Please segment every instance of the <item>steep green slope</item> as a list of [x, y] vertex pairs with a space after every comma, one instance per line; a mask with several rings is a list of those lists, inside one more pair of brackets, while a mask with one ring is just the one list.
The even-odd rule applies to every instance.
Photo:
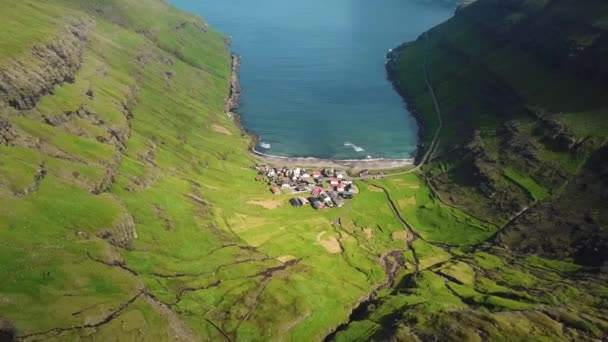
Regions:
[[411, 341], [510, 341], [539, 340], [543, 341], [602, 340], [608, 336], [607, 306], [608, 294], [607, 277], [593, 268], [581, 266], [571, 262], [559, 261], [514, 252], [485, 243], [501, 228], [473, 216], [444, 202], [421, 175], [408, 174], [369, 181], [373, 187], [385, 191], [387, 204], [395, 207], [395, 212], [408, 227], [408, 248], [402, 255], [405, 268], [399, 271], [392, 287], [380, 291], [374, 299], [361, 305], [353, 314], [348, 324], [341, 326], [333, 338], [337, 341], [368, 340], [381, 341], [388, 340]]
[[[604, 62], [608, 56], [608, 28], [605, 24], [608, 13], [608, 5], [603, 1], [587, 1], [583, 4], [567, 0], [545, 1], [504, 1], [482, 0], [468, 6], [447, 22], [433, 29], [413, 43], [404, 45], [394, 54], [390, 69], [397, 87], [412, 100], [411, 104], [419, 113], [426, 132], [424, 142], [427, 150], [432, 147], [431, 163], [424, 169], [431, 184], [446, 202], [501, 226], [525, 211], [519, 220], [500, 234], [500, 243], [512, 249], [533, 250], [551, 256], [572, 256], [582, 263], [599, 266], [608, 259], [604, 251], [588, 254], [576, 252], [587, 248], [587, 241], [607, 241], [606, 220], [599, 209], [608, 206], [605, 190], [606, 178], [603, 172], [587, 173], [588, 161], [601, 159], [601, 149], [608, 137], [608, 71]], [[443, 124], [436, 148], [429, 145], [439, 125], [421, 66], [426, 59], [429, 82], [433, 85], [441, 110]], [[599, 192], [590, 199], [583, 199], [586, 186]], [[567, 206], [571, 208], [571, 214], [553, 208]], [[542, 233], [534, 232], [537, 226], [543, 226]], [[543, 236], [556, 237], [545, 242]]]
[[419, 161], [424, 163], [421, 174], [395, 176], [372, 182], [383, 189], [411, 230], [410, 249], [402, 256], [417, 267], [401, 272], [395, 285], [358, 309], [348, 325], [342, 327], [334, 339], [341, 341], [363, 340], [440, 341], [599, 341], [608, 338], [606, 273], [608, 238], [606, 215], [608, 181], [606, 163], [608, 80], [604, 62], [608, 56], [607, 5], [604, 1], [480, 0], [458, 11], [455, 17], [422, 35], [417, 41], [405, 44], [392, 52], [387, 68], [391, 78], [425, 128]]
[[223, 37], [198, 18], [173, 9], [160, 0], [96, 1], [57, 0], [45, 1], [4, 1], [0, 24], [11, 36], [0, 34], [0, 263], [0, 332], [15, 335], [24, 340], [265, 340], [274, 339], [319, 340], [348, 318], [351, 309], [387, 280], [397, 267], [393, 256], [405, 248], [403, 240], [392, 237], [404, 229], [387, 206], [375, 209], [370, 203], [384, 203], [382, 194], [364, 189], [348, 207], [319, 213], [310, 208], [290, 208], [287, 196], [272, 196], [265, 185], [255, 182], [254, 161], [247, 151], [249, 143], [224, 112], [231, 75], [230, 56]]
[[[604, 192], [599, 191], [605, 150], [599, 148], [604, 129], [601, 110], [554, 113], [546, 109], [542, 116], [504, 122], [494, 115], [484, 116], [488, 129], [478, 133], [474, 113], [466, 123], [449, 120], [449, 103], [457, 109], [460, 94], [474, 108], [492, 108], [487, 103], [505, 103], [504, 114], [528, 106], [511, 99], [511, 91], [501, 90], [494, 99], [469, 92], [481, 77], [444, 61], [449, 57], [434, 31], [431, 35], [431, 77], [446, 117], [445, 126], [435, 158], [420, 174], [397, 175], [381, 180], [358, 181], [359, 195], [343, 208], [323, 212], [288, 206], [289, 195], [273, 196], [263, 184], [255, 182], [254, 161], [247, 151], [249, 143], [224, 112], [231, 76], [230, 56], [223, 37], [197, 17], [176, 10], [159, 0], [71, 0], [27, 1], [7, 0], [0, 6], [0, 37], [0, 263], [0, 339], [12, 334], [24, 340], [261, 340], [321, 340], [347, 320], [354, 307], [353, 320], [332, 337], [345, 340], [395, 337], [406, 340], [601, 339], [608, 332], [606, 279], [588, 272], [598, 270], [573, 263], [517, 254], [485, 243], [503, 229], [500, 242], [516, 245], [530, 225], [520, 220], [504, 228], [511, 213], [534, 201], [539, 210], [561, 206], [559, 211], [581, 224], [602, 226]], [[422, 116], [435, 118], [423, 81], [424, 39], [403, 50], [400, 65]], [[530, 173], [527, 164], [519, 164], [516, 152], [502, 151], [496, 133], [505, 131], [511, 148], [532, 146], [550, 172]], [[490, 180], [509, 189], [508, 198], [487, 200], [475, 179], [465, 178], [473, 164], [487, 170]], [[559, 150], [561, 135], [590, 136], [574, 153]], [[471, 80], [471, 88], [460, 87], [450, 74], [434, 74], [451, 65], [455, 73]], [[586, 228], [571, 241], [596, 242], [600, 254], [604, 243]], [[559, 197], [585, 185], [593, 189], [585, 196]], [[497, 162], [479, 162], [469, 150], [482, 155], [498, 155]], [[586, 260], [573, 249], [564, 249], [563, 256]], [[575, 209], [586, 199], [592, 215]], [[539, 251], [539, 244], [530, 239], [526, 251]], [[552, 234], [555, 226], [548, 224], [537, 235]], [[526, 220], [547, 221], [530, 210]], [[505, 213], [493, 211], [497, 205], [507, 205]], [[452, 142], [460, 146], [448, 157]]]

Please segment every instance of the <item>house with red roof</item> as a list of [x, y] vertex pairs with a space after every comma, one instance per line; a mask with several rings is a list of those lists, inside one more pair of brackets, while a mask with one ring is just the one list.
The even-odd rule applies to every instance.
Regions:
[[324, 190], [320, 187], [316, 187], [312, 190], [311, 194], [314, 196], [317, 196], [324, 192]]

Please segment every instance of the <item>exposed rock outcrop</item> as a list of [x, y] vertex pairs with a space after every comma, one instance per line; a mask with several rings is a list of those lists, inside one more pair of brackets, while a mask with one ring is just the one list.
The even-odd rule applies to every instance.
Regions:
[[241, 92], [240, 80], [239, 76], [240, 62], [240, 56], [233, 54], [232, 57], [232, 75], [230, 81], [230, 93], [229, 97], [227, 101], [225, 110], [228, 115], [231, 116], [232, 110], [240, 108], [239, 100]]
[[65, 82], [70, 82], [74, 80], [76, 72], [80, 69], [88, 41], [89, 32], [94, 24], [91, 20], [79, 18], [69, 18], [62, 32], [53, 41], [43, 44], [39, 43], [32, 46], [30, 58], [8, 60], [0, 70], [0, 101], [18, 110], [32, 109], [42, 96], [52, 93], [53, 86]]
[[17, 134], [11, 123], [9, 121], [0, 119], [0, 144], [5, 145], [12, 145], [12, 144], [17, 138]]
[[398, 72], [398, 64], [402, 51], [408, 47], [410, 43], [405, 43], [395, 48], [390, 50], [388, 54], [384, 57], [386, 58], [385, 68], [387, 72], [387, 77], [390, 82], [397, 93], [399, 93], [404, 100], [405, 105], [416, 121], [418, 128], [418, 141], [415, 159], [415, 163], [418, 164], [424, 155], [428, 147], [425, 143], [426, 133], [426, 128], [424, 124], [424, 120], [417, 108], [413, 105], [414, 101], [412, 96], [406, 90], [404, 86], [402, 86]]
[[97, 234], [97, 236], [107, 241], [111, 244], [116, 247], [122, 248], [129, 249], [132, 241], [137, 238], [134, 219], [125, 208], [123, 215], [113, 227], [107, 230], [101, 232]]
[[8, 321], [1, 319], [0, 320], [0, 341], [10, 342], [17, 341], [16, 336], [16, 330], [14, 326]]

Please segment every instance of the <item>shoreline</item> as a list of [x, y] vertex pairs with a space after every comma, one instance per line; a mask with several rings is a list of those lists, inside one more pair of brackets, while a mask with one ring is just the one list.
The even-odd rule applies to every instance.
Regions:
[[350, 169], [359, 170], [386, 170], [400, 168], [414, 165], [414, 159], [385, 159], [381, 158], [371, 159], [329, 159], [310, 157], [296, 157], [276, 156], [267, 154], [260, 152], [255, 149], [255, 144], [252, 144], [250, 151], [257, 159], [266, 163], [274, 165], [287, 166], [303, 166], [324, 168], [322, 167], [335, 168], [346, 167]]
[[[271, 155], [255, 150], [260, 137], [248, 131], [241, 122], [240, 115], [233, 111], [241, 107], [239, 101], [241, 92], [240, 79], [239, 73], [240, 69], [241, 57], [235, 54], [231, 54], [231, 63], [232, 72], [230, 80], [230, 85], [229, 96], [226, 101], [225, 113], [250, 140], [248, 151], [256, 160], [275, 166], [285, 166], [290, 167], [303, 166], [323, 168], [348, 168], [354, 170], [385, 170], [396, 169], [409, 166], [415, 166], [418, 159], [420, 147], [418, 149], [415, 158], [401, 159], [386, 159], [382, 158], [366, 159], [339, 159], [308, 157], [291, 157]], [[412, 113], [419, 123], [418, 117]], [[419, 124], [419, 139], [421, 129]], [[389, 81], [396, 87], [389, 77]]]
[[408, 111], [414, 118], [418, 127], [418, 140], [416, 154], [414, 158], [414, 165], [418, 165], [424, 155], [426, 148], [425, 141], [426, 133], [426, 129], [423, 123], [424, 122], [422, 114], [418, 110], [413, 104], [412, 96], [405, 91], [401, 86], [401, 84], [397, 70], [398, 61], [402, 51], [414, 42], [406, 42], [391, 50], [386, 55], [386, 61], [385, 68], [387, 72], [387, 79], [392, 85], [394, 90], [400, 95], [405, 106]]

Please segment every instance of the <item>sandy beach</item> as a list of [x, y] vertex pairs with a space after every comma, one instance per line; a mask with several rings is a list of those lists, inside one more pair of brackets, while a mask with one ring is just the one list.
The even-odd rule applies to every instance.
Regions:
[[399, 168], [414, 165], [414, 159], [378, 159], [356, 160], [345, 160], [331, 159], [309, 158], [283, 157], [264, 154], [254, 149], [250, 149], [256, 159], [263, 163], [275, 166], [299, 167], [332, 168], [346, 168], [356, 170], [362, 170], [366, 169], [371, 170], [385, 170]]

